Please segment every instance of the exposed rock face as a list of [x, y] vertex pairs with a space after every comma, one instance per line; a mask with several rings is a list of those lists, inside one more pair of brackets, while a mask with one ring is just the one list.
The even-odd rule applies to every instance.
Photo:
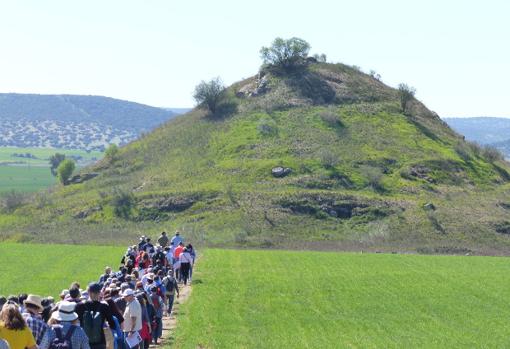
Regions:
[[292, 169], [290, 168], [279, 167], [281, 166], [273, 168], [271, 172], [273, 176], [277, 178], [281, 178], [286, 176], [290, 174], [292, 171]]
[[184, 197], [168, 197], [166, 198], [159, 198], [154, 200], [150, 200], [142, 202], [142, 206], [149, 208], [155, 209], [161, 212], [181, 212], [186, 210], [192, 206], [196, 202], [196, 198]]
[[431, 171], [428, 167], [421, 165], [414, 165], [409, 169], [409, 173], [411, 176], [425, 180], [430, 183], [434, 183], [435, 181], [432, 177], [428, 176]]
[[265, 93], [269, 90], [268, 86], [269, 82], [267, 75], [259, 76], [255, 81], [240, 88], [236, 95], [239, 97], [255, 97], [261, 95]]
[[100, 174], [96, 173], [84, 173], [86, 174], [81, 174], [73, 176], [68, 182], [68, 184], [77, 184], [82, 183], [89, 180], [94, 178], [98, 176]]
[[436, 208], [434, 204], [429, 202], [430, 203], [427, 203], [422, 207], [426, 210], [432, 211], [436, 210]]

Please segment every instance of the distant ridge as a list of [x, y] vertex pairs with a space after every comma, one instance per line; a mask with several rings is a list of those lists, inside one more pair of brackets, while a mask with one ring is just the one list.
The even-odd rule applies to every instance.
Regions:
[[7, 93], [0, 95], [0, 146], [70, 148], [88, 150], [102, 150], [109, 144], [113, 143], [123, 145], [135, 139], [144, 132], [148, 132], [180, 113], [138, 103], [100, 96], [70, 95], [47, 95]]

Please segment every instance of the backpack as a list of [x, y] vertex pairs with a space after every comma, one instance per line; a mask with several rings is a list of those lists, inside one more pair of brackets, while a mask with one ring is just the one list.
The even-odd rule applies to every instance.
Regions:
[[156, 294], [155, 294], [151, 296], [151, 299], [155, 312], [159, 312], [158, 311], [161, 307], [160, 300], [159, 302], [160, 296]]
[[86, 310], [83, 314], [82, 326], [89, 339], [89, 344], [98, 344], [102, 342], [103, 334], [103, 319], [100, 312], [95, 312], [90, 310]]
[[165, 277], [164, 282], [165, 289], [167, 294], [172, 294], [175, 288], [175, 282], [173, 278]]
[[62, 326], [57, 326], [53, 327], [54, 330], [56, 334], [56, 336], [50, 344], [49, 349], [72, 349], [72, 343], [71, 339], [74, 332], [77, 326], [72, 325], [69, 329], [66, 335], [64, 337], [62, 332], [63, 328]]

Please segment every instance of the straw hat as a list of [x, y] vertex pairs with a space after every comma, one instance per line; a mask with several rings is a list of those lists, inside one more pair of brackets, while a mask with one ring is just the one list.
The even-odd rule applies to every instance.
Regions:
[[57, 311], [53, 312], [52, 316], [52, 319], [59, 321], [72, 321], [77, 320], [78, 316], [76, 312], [74, 312], [76, 305], [76, 303], [67, 301], [62, 301], [59, 305]]
[[44, 309], [44, 307], [42, 305], [42, 300], [40, 296], [36, 295], [28, 295], [27, 299], [23, 302], [25, 306], [30, 305], [37, 307], [40, 310], [38, 311], [43, 311]]

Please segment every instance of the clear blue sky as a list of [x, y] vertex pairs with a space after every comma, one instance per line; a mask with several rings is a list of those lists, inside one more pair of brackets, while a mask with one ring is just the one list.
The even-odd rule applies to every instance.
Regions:
[[90, 0], [84, 1], [56, 0], [0, 0], [0, 92], [63, 93], [104, 95], [158, 106], [185, 107], [193, 105], [191, 94], [195, 85], [201, 80], [220, 75], [227, 84], [255, 74], [260, 64], [259, 48], [269, 44], [276, 36], [304, 38], [312, 45], [312, 53], [326, 53], [330, 61], [358, 65], [365, 71], [376, 70], [387, 84], [395, 86], [400, 82], [405, 82], [417, 88], [417, 97], [442, 116], [510, 116], [509, 92], [510, 74], [510, 0], [460, 1], [348, 0], [281, 1], [203, 0], [188, 1], [174, 0]]

